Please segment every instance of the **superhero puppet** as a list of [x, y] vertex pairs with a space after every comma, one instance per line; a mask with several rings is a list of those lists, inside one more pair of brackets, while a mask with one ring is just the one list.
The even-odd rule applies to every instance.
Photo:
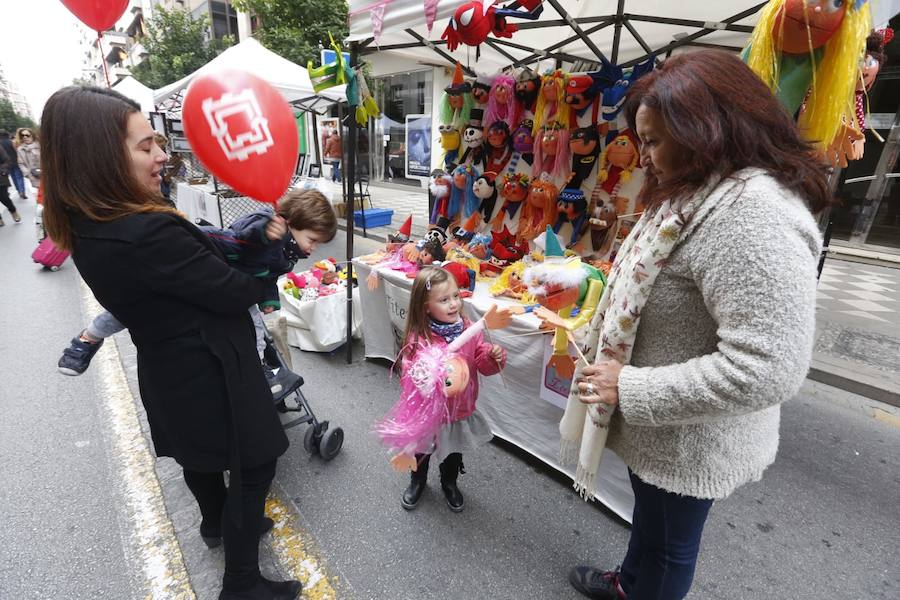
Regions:
[[484, 123], [490, 126], [499, 121], [505, 122], [508, 132], [518, 125], [521, 108], [515, 94], [516, 81], [511, 75], [501, 74], [495, 78], [490, 92], [485, 114]]
[[500, 210], [492, 222], [492, 229], [499, 232], [506, 218], [513, 219], [522, 203], [527, 196], [530, 181], [528, 175], [505, 173], [502, 178], [498, 193], [503, 200]]
[[519, 29], [513, 24], [507, 23], [504, 16], [496, 14], [497, 9], [490, 5], [486, 8], [481, 0], [476, 0], [462, 4], [458, 7], [441, 37], [442, 40], [446, 40], [449, 51], [455, 51], [461, 44], [476, 47], [476, 62], [480, 55], [480, 46], [491, 34], [499, 38], [509, 38]]
[[572, 170], [571, 175], [565, 187], [575, 189], [581, 189], [595, 167], [601, 150], [598, 130], [596, 126], [590, 126], [576, 129], [571, 132], [569, 146], [572, 156]]
[[531, 168], [534, 158], [534, 136], [532, 132], [534, 122], [530, 119], [526, 119], [521, 122], [512, 135], [512, 142], [514, 152], [509, 165], [511, 171], [515, 171], [519, 160], [523, 161]]
[[473, 185], [473, 194], [481, 200], [481, 210], [484, 222], [489, 222], [495, 209], [498, 192], [495, 185], [496, 181], [497, 173], [486, 171], [477, 177]]
[[473, 99], [471, 93], [471, 85], [464, 80], [462, 66], [457, 61], [451, 83], [445, 89], [441, 99], [439, 116], [441, 125], [453, 125], [457, 130], [461, 130], [470, 122]]
[[[554, 331], [553, 354], [548, 364], [548, 369], [554, 369], [560, 378], [570, 379], [574, 376], [575, 364], [568, 352], [568, 344], [574, 331], [589, 323], [595, 311], [606, 281], [602, 273], [576, 256], [565, 257], [555, 235], [548, 226], [545, 239], [545, 260], [526, 269], [523, 278], [530, 292], [541, 305], [534, 313], [543, 321], [542, 328], [549, 327]], [[572, 316], [573, 310], [580, 304], [576, 317]]]
[[529, 115], [533, 117], [535, 113], [537, 98], [540, 91], [541, 78], [537, 73], [526, 66], [519, 74], [516, 79], [516, 84], [514, 94], [522, 109], [523, 115]]
[[532, 180], [526, 200], [522, 208], [517, 235], [518, 239], [528, 241], [535, 237], [545, 230], [547, 226], [552, 224], [556, 214], [557, 198], [559, 191], [550, 178], [545, 174], [540, 177]]
[[534, 162], [532, 172], [535, 178], [547, 174], [556, 184], [564, 182], [571, 172], [569, 138], [569, 131], [563, 128], [549, 126], [542, 129], [535, 139], [534, 150]]
[[572, 224], [572, 231], [568, 246], [574, 246], [582, 229], [587, 216], [587, 202], [583, 192], [579, 189], [573, 189], [567, 188], [562, 190], [559, 194], [557, 202], [557, 218], [553, 228], [554, 233], [559, 233], [563, 225], [568, 222]]
[[507, 17], [520, 18], [530, 20], [537, 20], [543, 11], [542, 0], [517, 0], [496, 10], [496, 14]]
[[558, 69], [541, 77], [541, 86], [534, 111], [534, 123], [533, 134], [536, 135], [542, 127], [556, 127], [568, 130], [569, 124], [569, 105], [565, 103], [565, 95], [567, 75], [562, 71]]
[[510, 132], [507, 123], [503, 121], [495, 121], [487, 128], [486, 139], [486, 144], [484, 150], [484, 170], [499, 173], [505, 169], [512, 156], [512, 148]]
[[866, 0], [771, 0], [762, 10], [743, 56], [745, 62], [773, 91], [790, 114], [798, 114], [798, 126], [805, 138], [813, 143], [824, 152], [838, 136], [848, 136], [854, 120], [854, 95], [860, 64], [865, 58], [865, 40], [871, 28], [870, 6]]
[[453, 177], [442, 170], [438, 169], [431, 172], [431, 181], [429, 187], [431, 193], [434, 200], [434, 205], [430, 220], [430, 223], [441, 229], [445, 229], [450, 223], [452, 219], [449, 210], [449, 203], [452, 191], [454, 186]]

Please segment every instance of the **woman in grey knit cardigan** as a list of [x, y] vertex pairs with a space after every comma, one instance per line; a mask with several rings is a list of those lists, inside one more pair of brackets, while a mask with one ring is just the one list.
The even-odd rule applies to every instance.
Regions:
[[638, 82], [626, 101], [626, 118], [641, 140], [641, 159], [647, 175], [640, 195], [648, 208], [618, 254], [600, 309], [592, 323], [595, 361], [580, 372], [561, 426], [562, 439], [579, 451], [575, 483], [590, 491], [604, 442], [628, 465], [635, 497], [631, 539], [620, 572], [581, 566], [570, 571], [570, 583], [589, 598], [681, 600], [691, 588], [704, 522], [714, 500], [724, 498], [744, 483], [758, 480], [776, 457], [781, 403], [796, 394], [808, 370], [814, 334], [816, 265], [821, 243], [813, 215], [832, 202], [826, 183], [827, 169], [767, 87], [735, 56], [720, 51], [702, 51], [674, 57]]

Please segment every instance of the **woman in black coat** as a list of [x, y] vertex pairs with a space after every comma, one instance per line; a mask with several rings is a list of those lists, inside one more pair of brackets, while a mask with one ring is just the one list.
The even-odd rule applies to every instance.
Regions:
[[[42, 167], [45, 203], [44, 221], [48, 233], [57, 245], [72, 250], [74, 263], [100, 303], [127, 327], [137, 348], [139, 386], [157, 456], [172, 456], [184, 469], [185, 481], [198, 501], [203, 518], [199, 532], [210, 546], [224, 538], [226, 564], [221, 598], [293, 599], [300, 593], [299, 581], [271, 582], [261, 577], [258, 566], [258, 538], [262, 530], [265, 498], [275, 472], [276, 459], [288, 446], [257, 356], [253, 324], [247, 310], [263, 298], [264, 281], [231, 269], [208, 238], [165, 203], [159, 193], [160, 173], [168, 157], [154, 142], [154, 133], [134, 102], [111, 90], [71, 87], [56, 92], [46, 103], [41, 122], [45, 140]], [[230, 485], [227, 493], [222, 475], [230, 470]]]

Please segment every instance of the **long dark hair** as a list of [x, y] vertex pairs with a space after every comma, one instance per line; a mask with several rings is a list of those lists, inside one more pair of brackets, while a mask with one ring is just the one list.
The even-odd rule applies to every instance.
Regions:
[[62, 249], [71, 249], [73, 244], [72, 217], [80, 215], [95, 221], [109, 221], [131, 214], [145, 212], [176, 212], [165, 203], [160, 193], [146, 189], [132, 175], [130, 158], [125, 145], [128, 118], [134, 113], [141, 113], [138, 104], [115, 91], [101, 88], [72, 86], [60, 89], [51, 96], [44, 108], [41, 121], [43, 139], [41, 161], [44, 207], [43, 220], [48, 236]]
[[641, 78], [629, 93], [624, 110], [629, 125], [634, 131], [637, 109], [643, 105], [657, 112], [683, 153], [684, 160], [678, 174], [665, 184], [660, 184], [655, 177], [646, 177], [640, 195], [650, 207], [668, 198], [684, 198], [697, 191], [717, 172], [727, 177], [744, 168], [755, 167], [765, 169], [779, 182], [805, 199], [814, 214], [835, 202], [827, 184], [828, 166], [818, 157], [812, 145], [801, 138], [794, 122], [768, 88], [737, 56], [719, 50], [703, 50], [676, 56], [666, 60], [662, 67]]

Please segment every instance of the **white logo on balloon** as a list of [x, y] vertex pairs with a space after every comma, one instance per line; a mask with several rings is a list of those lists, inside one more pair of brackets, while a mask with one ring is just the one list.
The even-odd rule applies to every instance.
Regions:
[[[202, 109], [213, 134], [217, 139], [228, 160], [245, 161], [252, 152], [260, 155], [265, 154], [270, 146], [274, 144], [268, 125], [268, 120], [262, 115], [256, 95], [252, 89], [246, 89], [238, 93], [226, 93], [216, 101], [209, 97], [202, 102]], [[246, 128], [240, 131], [230, 131], [229, 122], [233, 126], [238, 120], [232, 117], [242, 114], [246, 116]]]

